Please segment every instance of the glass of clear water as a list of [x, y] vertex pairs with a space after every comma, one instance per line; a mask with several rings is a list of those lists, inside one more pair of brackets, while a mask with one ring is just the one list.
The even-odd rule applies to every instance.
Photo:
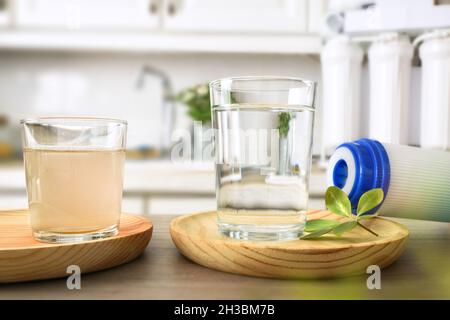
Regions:
[[309, 191], [309, 183], [314, 112], [315, 82], [298, 78], [270, 77], [235, 77], [216, 80], [210, 83], [210, 89], [216, 161], [216, 187], [218, 222], [219, 232], [235, 239], [270, 241], [297, 239], [303, 232], [306, 219]]
[[117, 235], [121, 211], [123, 171], [125, 156], [126, 133], [127, 125], [125, 121], [110, 119], [71, 117], [45, 117], [47, 118], [27, 119], [22, 121], [23, 148], [31, 226], [34, 238], [40, 241], [61, 243], [91, 240]]

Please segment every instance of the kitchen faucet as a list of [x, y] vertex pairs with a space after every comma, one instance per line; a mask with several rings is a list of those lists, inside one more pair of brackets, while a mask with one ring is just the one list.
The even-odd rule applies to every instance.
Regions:
[[168, 75], [164, 72], [160, 70], [147, 65], [144, 65], [141, 70], [138, 77], [136, 84], [136, 89], [140, 90], [144, 88], [145, 84], [145, 80], [147, 76], [155, 77], [161, 80], [163, 93], [162, 125], [160, 140], [161, 146], [161, 152], [162, 156], [167, 156], [170, 152], [171, 143], [171, 139], [175, 124], [176, 117], [173, 90], [172, 84], [170, 79]]

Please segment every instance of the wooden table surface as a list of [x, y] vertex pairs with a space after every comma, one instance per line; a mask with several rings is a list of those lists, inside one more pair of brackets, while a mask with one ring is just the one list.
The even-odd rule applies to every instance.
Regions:
[[173, 216], [151, 216], [155, 226], [153, 237], [144, 255], [129, 264], [96, 273], [81, 275], [81, 290], [67, 290], [66, 279], [61, 279], [15, 284], [0, 285], [0, 299], [417, 299], [450, 299], [450, 224], [400, 219], [394, 219], [407, 226], [412, 233], [405, 252], [399, 260], [381, 273], [381, 290], [369, 290], [366, 285], [367, 275], [339, 279], [323, 280], [282, 280], [262, 279], [223, 273], [205, 268], [189, 261], [178, 253], [171, 240], [169, 232], [169, 223]]

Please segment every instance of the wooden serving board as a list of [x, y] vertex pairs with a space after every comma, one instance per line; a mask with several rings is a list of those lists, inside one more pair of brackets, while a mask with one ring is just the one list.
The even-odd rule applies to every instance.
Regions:
[[[303, 278], [324, 278], [339, 277], [366, 273], [367, 267], [371, 265], [377, 265], [382, 268], [392, 264], [403, 252], [409, 233], [406, 228], [398, 223], [382, 218], [376, 218], [362, 222], [380, 235], [377, 237], [358, 227], [340, 237], [327, 235], [322, 238], [313, 240], [297, 240], [282, 242], [252, 242], [235, 240], [222, 235], [217, 230], [216, 212], [205, 212], [176, 218], [171, 223], [171, 234], [173, 241], [178, 249], [184, 256], [201, 265], [218, 270], [238, 274], [261, 277], [286, 279]], [[308, 219], [338, 219], [343, 218], [326, 211], [315, 210], [308, 213]]]
[[102, 270], [126, 263], [138, 257], [147, 246], [151, 238], [153, 226], [150, 221], [142, 217], [122, 214], [121, 219], [119, 234], [114, 237], [71, 244], [48, 244], [34, 240], [29, 222], [29, 212], [25, 210], [17, 210], [13, 211], [0, 211], [0, 283], [18, 282], [70, 276], [66, 272], [68, 265], [79, 265], [82, 274]]

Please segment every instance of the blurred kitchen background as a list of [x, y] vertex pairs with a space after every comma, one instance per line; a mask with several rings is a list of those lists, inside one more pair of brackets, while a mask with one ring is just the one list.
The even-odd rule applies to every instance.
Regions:
[[[0, 209], [27, 208], [24, 173], [22, 168], [19, 123], [22, 118], [49, 115], [83, 115], [126, 119], [129, 124], [127, 161], [125, 171], [123, 211], [141, 214], [176, 214], [215, 209], [214, 166], [208, 161], [171, 162], [166, 153], [170, 145], [168, 138], [176, 128], [192, 131], [193, 120], [202, 118], [201, 114], [194, 112], [182, 93], [192, 87], [195, 94], [201, 94], [201, 85], [217, 78], [244, 75], [275, 75], [301, 77], [318, 81], [314, 144], [314, 166], [311, 181], [310, 207], [322, 208], [325, 187], [324, 168], [328, 155], [338, 143], [363, 136], [370, 136], [383, 141], [443, 149], [449, 149], [450, 85], [450, 20], [450, 1], [408, 0], [173, 0], [0, 0]], [[432, 97], [424, 97], [422, 82], [426, 65], [428, 89]], [[431, 54], [421, 57], [419, 48], [431, 43]], [[430, 101], [432, 113], [425, 117], [423, 107]], [[390, 126], [384, 132], [383, 124]]]

